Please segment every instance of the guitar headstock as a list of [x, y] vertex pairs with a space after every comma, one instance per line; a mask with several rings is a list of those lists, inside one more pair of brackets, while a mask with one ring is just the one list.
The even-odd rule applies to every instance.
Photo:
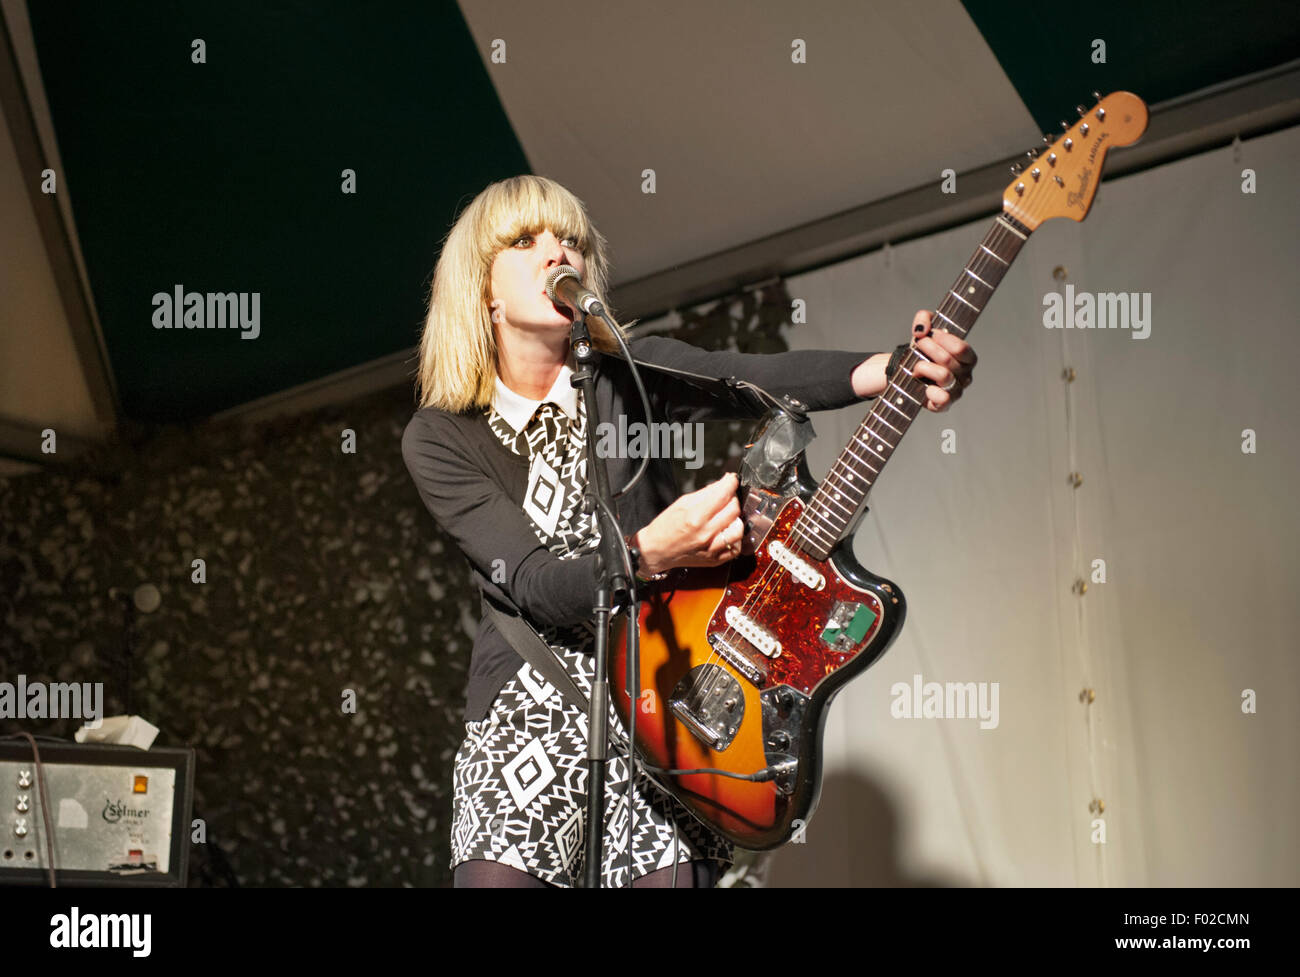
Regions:
[[1138, 140], [1148, 125], [1148, 110], [1143, 100], [1130, 92], [1119, 91], [1100, 99], [1088, 110], [1079, 105], [1080, 119], [1048, 147], [1035, 156], [1006, 188], [1003, 199], [1004, 212], [1034, 231], [1046, 219], [1062, 216], [1081, 222], [1086, 216], [1096, 193], [1105, 156], [1111, 147], [1130, 145]]

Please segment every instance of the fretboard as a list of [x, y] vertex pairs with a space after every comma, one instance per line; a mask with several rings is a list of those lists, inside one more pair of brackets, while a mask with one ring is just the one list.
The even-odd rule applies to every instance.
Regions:
[[[824, 561], [853, 524], [869, 492], [925, 402], [925, 382], [914, 374], [916, 365], [928, 358], [913, 345], [900, 361], [897, 370], [827, 474], [791, 531], [790, 540], [815, 559]], [[933, 317], [932, 327], [965, 338], [1028, 237], [1029, 229], [1004, 214], [996, 218], [987, 234], [939, 305]]]

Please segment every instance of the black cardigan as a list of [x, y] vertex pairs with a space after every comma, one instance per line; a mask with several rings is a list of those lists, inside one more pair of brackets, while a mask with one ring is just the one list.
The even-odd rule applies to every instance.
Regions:
[[[513, 453], [490, 432], [483, 410], [455, 414], [427, 406], [416, 411], [403, 432], [402, 450], [405, 463], [428, 510], [443, 530], [453, 537], [470, 564], [479, 589], [518, 609], [539, 628], [576, 624], [591, 617], [597, 553], [562, 561], [539, 541], [522, 509], [529, 461]], [[665, 336], [645, 336], [628, 343], [637, 362], [666, 365], [701, 375], [747, 379], [777, 397], [788, 394], [813, 411], [843, 407], [859, 401], [851, 386], [852, 369], [873, 353], [809, 350], [770, 354], [707, 351]], [[688, 423], [709, 420], [756, 419], [762, 415], [720, 400], [677, 378], [654, 370], [641, 370], [654, 419]], [[484, 719], [498, 692], [523, 662], [484, 614], [473, 645], [467, 691], [466, 722]], [[631, 535], [649, 523], [680, 495], [670, 460], [652, 458], [640, 483], [617, 502], [616, 511], [623, 531]], [[595, 391], [601, 419], [613, 423], [625, 412], [630, 424], [641, 419], [641, 406], [626, 363], [615, 356], [598, 356]], [[609, 458], [606, 462], [611, 491], [620, 488], [634, 474], [639, 458]]]

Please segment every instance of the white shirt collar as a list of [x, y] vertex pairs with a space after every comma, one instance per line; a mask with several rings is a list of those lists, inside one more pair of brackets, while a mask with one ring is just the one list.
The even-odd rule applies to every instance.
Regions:
[[558, 405], [570, 419], [577, 423], [578, 390], [569, 383], [573, 372], [567, 362], [561, 370], [548, 394], [540, 400], [530, 400], [508, 388], [498, 376], [495, 380], [495, 391], [493, 399], [493, 407], [516, 433], [523, 430], [541, 403], [550, 402]]

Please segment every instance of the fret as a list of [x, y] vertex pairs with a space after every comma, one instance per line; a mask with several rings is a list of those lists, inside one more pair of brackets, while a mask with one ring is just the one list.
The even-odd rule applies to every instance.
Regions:
[[870, 475], [859, 472], [859, 477], [869, 482], [873, 480], [871, 477], [879, 475], [879, 470], [854, 453], [847, 450], [846, 448], [846, 452], [852, 455], [855, 460], [857, 461], [871, 473]]
[[951, 295], [960, 302], [972, 309], [977, 314], [982, 310], [958, 295], [954, 290], [949, 290], [948, 294]]
[[850, 470], [840, 473], [839, 477], [849, 483], [844, 486], [844, 491], [846, 495], [856, 494], [863, 498], [870, 488], [873, 480], [869, 477], [860, 472], [854, 471], [845, 463]]
[[[850, 466], [845, 465], [847, 470], [840, 472], [833, 468], [828, 476], [828, 480], [833, 476], [848, 484], [842, 486], [841, 491], [846, 495], [852, 495], [862, 490], [859, 483], [863, 480], [863, 476], [859, 473], [854, 472]], [[839, 459], [838, 464], [842, 464], [844, 459]]]
[[810, 510], [806, 509], [804, 513], [798, 521], [797, 525], [801, 533], [806, 535], [809, 530], [820, 534], [829, 542], [831, 547], [838, 541], [837, 537], [829, 535], [820, 527], [814, 518], [810, 518]]
[[[827, 479], [822, 484], [822, 491], [827, 491], [833, 496], [841, 496], [835, 499], [837, 504], [843, 496], [847, 495], [851, 496], [856, 493], [852, 486], [841, 485], [838, 490], [831, 486], [831, 479], [836, 477], [835, 469], [831, 469], [831, 474], [828, 474]], [[853, 513], [852, 509], [848, 510], [851, 517]]]
[[998, 254], [982, 244], [979, 247], [990, 255], [1005, 267], [1009, 267], [1010, 262], [1003, 259]]
[[[845, 495], [866, 495], [871, 486], [871, 479], [869, 479], [860, 472], [854, 472], [850, 471], [837, 473], [837, 477], [848, 483], [842, 490]], [[858, 481], [854, 481], [853, 475], [857, 473]]]
[[904, 432], [885, 421], [883, 417], [873, 412], [872, 417], [893, 430], [901, 436]]
[[889, 385], [897, 389], [900, 393], [919, 407], [920, 403], [895, 381], [891, 380]]
[[875, 453], [878, 453], [884, 450], [887, 444], [891, 452], [896, 447], [895, 443], [891, 442], [883, 436], [883, 432], [879, 432], [866, 427], [864, 422], [861, 430], [874, 436], [876, 443]]
[[838, 500], [831, 498], [829, 493], [827, 493], [824, 499], [825, 503], [829, 505], [834, 505], [846, 512], [851, 516], [852, 514], [851, 510], [846, 509], [843, 505], [840, 505]]
[[890, 407], [896, 412], [910, 420], [911, 416], [899, 407], [892, 403], [886, 398], [879, 401]]
[[991, 299], [994, 293], [994, 289], [985, 283], [971, 269], [966, 269], [964, 277], [955, 282], [951, 291], [964, 301], [981, 310]]
[[887, 458], [877, 452], [868, 445], [861, 441], [861, 439], [855, 437], [855, 440], [873, 454], [877, 456], [883, 462], [887, 462]]
[[969, 332], [968, 328], [944, 313], [941, 309], [936, 309], [935, 314], [953, 327], [953, 330], [948, 331], [957, 331], [962, 339]]
[[875, 474], [878, 475], [879, 471], [872, 466], [864, 459], [859, 456], [846, 446], [845, 451], [846, 453], [850, 454], [859, 461], [862, 465], [866, 467]]
[[982, 285], [984, 285], [991, 293], [996, 287], [996, 285], [990, 284], [978, 275], [968, 266], [964, 269], [964, 273], [974, 278]]

